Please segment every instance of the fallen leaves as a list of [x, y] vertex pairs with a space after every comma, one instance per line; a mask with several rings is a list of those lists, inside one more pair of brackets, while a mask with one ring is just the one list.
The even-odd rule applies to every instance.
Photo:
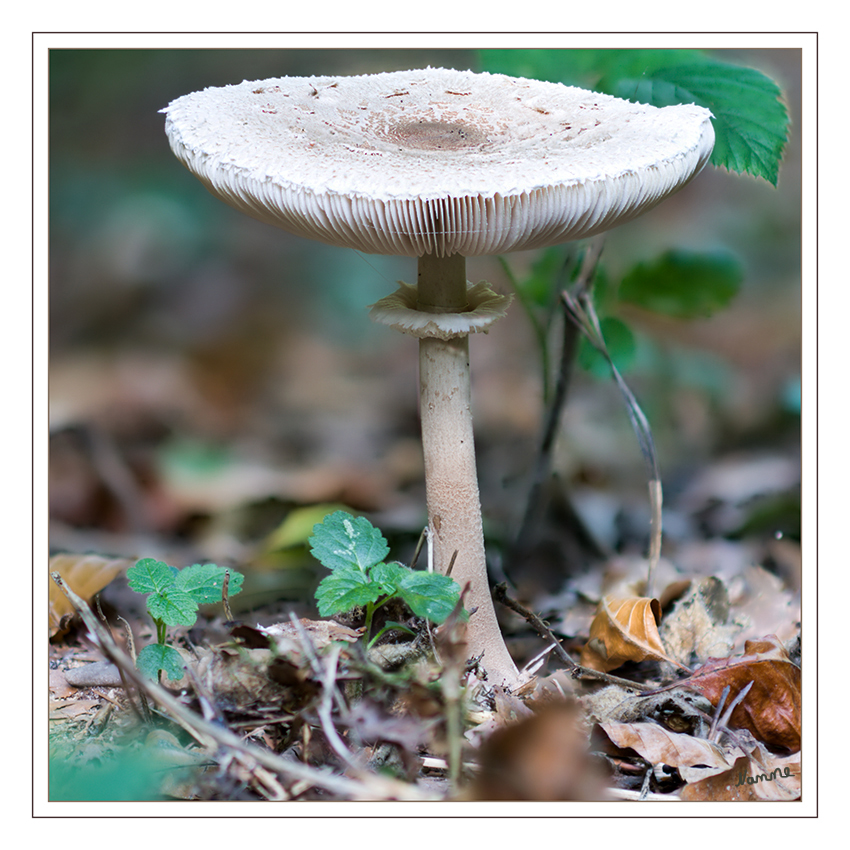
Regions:
[[745, 732], [723, 737], [720, 742], [670, 731], [653, 722], [622, 723], [605, 722], [598, 724], [613, 744], [623, 751], [633, 750], [649, 765], [676, 768], [685, 785], [679, 792], [680, 799], [690, 801], [716, 801], [795, 800], [801, 795], [800, 755], [782, 757], [769, 752], [766, 747]]
[[[726, 625], [729, 603], [723, 583], [711, 577], [695, 584], [688, 595], [679, 601], [669, 624], [663, 631], [674, 644], [669, 653], [658, 627], [662, 615], [658, 600], [639, 597], [620, 598], [610, 595], [603, 598], [590, 627], [589, 638], [581, 653], [581, 665], [607, 673], [628, 661], [638, 662], [648, 659], [667, 662], [687, 671], [682, 661], [703, 656], [701, 648], [719, 643], [731, 648], [733, 631]], [[799, 752], [801, 744], [801, 672], [776, 636], [770, 635], [759, 640], [746, 640], [743, 656], [709, 658], [685, 680], [677, 683], [677, 687], [687, 687], [702, 694], [718, 711], [722, 711], [721, 700], [733, 707], [726, 721], [733, 728], [747, 730], [768, 747], [792, 753]], [[749, 686], [749, 690], [734, 707], [732, 701]]]
[[599, 724], [614, 744], [621, 748], [632, 748], [652, 764], [663, 763], [677, 768], [699, 766], [728, 769], [733, 766], [719, 746], [710, 741], [685, 734], [672, 732], [655, 723], [609, 723]]
[[[72, 587], [79, 596], [89, 601], [127, 567], [132, 566], [132, 561], [124, 559], [111, 559], [93, 555], [61, 554], [51, 558], [48, 565], [49, 573], [58, 572], [68, 585]], [[56, 585], [52, 581], [49, 585], [49, 604], [48, 611], [50, 637], [67, 632], [74, 609]]]
[[712, 657], [731, 655], [734, 650], [736, 636], [741, 627], [736, 623], [730, 621], [730, 606], [727, 588], [719, 578], [709, 577], [692, 581], [686, 590], [665, 613], [660, 633], [669, 655], [686, 666], [701, 663]]
[[741, 756], [728, 771], [710, 776], [684, 786], [679, 795], [682, 800], [694, 802], [709, 801], [743, 802], [750, 801], [785, 801], [798, 799], [801, 794], [801, 764], [798, 756], [783, 759], [775, 757], [760, 760], [761, 764], [750, 756]]
[[744, 655], [710, 659], [688, 677], [649, 694], [635, 695], [619, 686], [611, 686], [581, 700], [603, 735], [599, 739], [602, 750], [624, 776], [644, 774], [643, 793], [649, 789], [648, 765], [653, 768], [652, 777], [673, 768], [683, 786], [680, 791], [681, 800], [786, 801], [798, 799], [801, 794], [800, 754], [801, 742], [801, 672], [775, 634], [756, 641], [747, 641]]
[[749, 730], [757, 739], [774, 748], [783, 748], [791, 752], [799, 752], [801, 744], [801, 670], [791, 660], [779, 639], [771, 635], [761, 640], [745, 642], [745, 655], [731, 658], [711, 659], [694, 673], [684, 684], [700, 692], [716, 707], [725, 688], [729, 686], [729, 696], [731, 700], [750, 682], [754, 683], [746, 696], [731, 714], [730, 723], [736, 727]]
[[581, 666], [605, 672], [615, 669], [628, 661], [641, 661], [646, 659], [661, 660], [682, 667], [677, 662], [668, 656], [658, 631], [661, 612], [658, 600], [638, 597], [622, 599], [607, 595], [600, 603], [599, 610], [590, 627], [590, 638], [581, 655]]

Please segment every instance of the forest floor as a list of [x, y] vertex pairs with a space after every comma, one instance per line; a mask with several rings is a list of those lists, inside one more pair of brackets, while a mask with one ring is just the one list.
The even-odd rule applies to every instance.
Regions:
[[[425, 524], [412, 361], [403, 356], [389, 366], [324, 348], [312, 338], [295, 336], [287, 344], [302, 355], [270, 396], [251, 363], [227, 356], [244, 346], [183, 361], [93, 353], [64, 357], [52, 372], [51, 570], [94, 612], [85, 626], [75, 605], [51, 582], [49, 662], [50, 799], [83, 800], [736, 801], [801, 799], [801, 589], [798, 421], [735, 440], [709, 435], [714, 451], [691, 460], [674, 447], [664, 504], [664, 549], [647, 592], [648, 499], [639, 453], [616, 391], [577, 387], [564, 422], [575, 441], [563, 445], [524, 550], [511, 548], [524, 507], [539, 422], [527, 371], [488, 342], [476, 389], [482, 497], [493, 584], [503, 586], [497, 609], [508, 647], [529, 681], [514, 693], [488, 682], [485, 664], [464, 655], [463, 625], [452, 618], [437, 630], [401, 609], [393, 615], [406, 626], [367, 651], [356, 611], [342, 622], [319, 618], [312, 595], [323, 571], [305, 544], [315, 522], [340, 506], [367, 517], [386, 535], [394, 558], [408, 563]], [[230, 618], [219, 605], [204, 606], [194, 627], [169, 630], [169, 640], [186, 661], [183, 680], [141, 678], [129, 657], [158, 638], [142, 597], [127, 586], [126, 570], [146, 556], [180, 567], [213, 561], [245, 574], [243, 592], [230, 598]], [[708, 413], [691, 398], [690, 421], [707, 430]], [[233, 374], [225, 387], [208, 383], [225, 361]]]

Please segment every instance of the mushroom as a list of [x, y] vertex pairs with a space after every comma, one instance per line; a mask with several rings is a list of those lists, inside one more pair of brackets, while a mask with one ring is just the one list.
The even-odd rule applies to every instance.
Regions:
[[435, 567], [445, 573], [454, 555], [453, 578], [470, 589], [465, 601], [472, 613], [467, 632], [469, 654], [479, 657], [491, 683], [517, 687], [523, 679], [504, 644], [489, 592], [471, 419], [468, 334], [486, 331], [506, 311], [510, 299], [493, 291], [486, 283], [468, 284], [464, 258], [541, 247], [596, 234], [643, 213], [690, 181], [706, 163], [715, 140], [708, 110], [692, 105], [656, 108], [560, 84], [489, 74], [431, 68], [361, 76], [279, 78], [208, 89], [174, 100], [166, 109], [166, 129], [173, 152], [216, 196], [253, 217], [299, 235], [364, 252], [418, 257], [418, 281], [373, 304], [372, 318], [420, 339], [420, 404], [428, 517]]

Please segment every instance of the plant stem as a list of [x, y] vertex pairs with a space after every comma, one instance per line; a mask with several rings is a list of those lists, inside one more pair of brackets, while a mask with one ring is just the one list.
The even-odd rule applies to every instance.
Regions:
[[541, 496], [543, 488], [551, 473], [553, 452], [563, 409], [567, 398], [578, 339], [578, 331], [565, 315], [563, 327], [561, 355], [554, 395], [549, 405], [543, 432], [536, 456], [532, 480], [522, 520], [511, 551], [511, 563], [513, 564], [522, 559], [528, 550], [535, 531], [541, 508]]
[[[568, 307], [561, 301], [563, 317], [561, 352], [554, 395], [549, 402], [542, 436], [538, 449], [530, 488], [522, 521], [511, 550], [510, 562], [514, 566], [528, 551], [542, 506], [543, 487], [551, 473], [553, 452], [563, 412], [567, 399], [580, 336], [579, 328], [572, 320]], [[602, 251], [603, 241], [597, 238], [589, 247], [585, 254], [573, 291], [583, 295], [592, 291], [592, 283]], [[548, 398], [544, 391], [544, 402]]]
[[372, 603], [367, 603], [366, 608], [366, 615], [364, 625], [364, 637], [368, 643], [371, 631], [372, 621], [376, 606]]
[[[435, 568], [445, 575], [453, 552], [458, 552], [451, 576], [462, 586], [471, 585], [467, 603], [472, 614], [467, 631], [468, 650], [472, 657], [484, 653], [482, 664], [490, 674], [492, 683], [514, 686], [520, 683], [520, 675], [504, 643], [489, 592], [472, 424], [468, 335], [444, 341], [436, 338], [420, 339], [420, 406], [429, 524], [433, 544]], [[465, 258], [458, 255], [446, 258], [425, 255], [419, 259], [418, 287], [419, 309], [432, 312], [462, 312], [466, 306]]]

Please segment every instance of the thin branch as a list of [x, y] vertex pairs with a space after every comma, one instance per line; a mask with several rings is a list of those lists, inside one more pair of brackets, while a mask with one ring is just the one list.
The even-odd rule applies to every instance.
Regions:
[[626, 403], [626, 408], [647, 467], [651, 515], [647, 578], [645, 595], [652, 596], [654, 571], [660, 557], [662, 534], [662, 491], [659, 467], [650, 425], [637, 400], [615, 365], [602, 335], [600, 323], [591, 299], [586, 292], [577, 297], [565, 290], [562, 294], [562, 300], [572, 320], [581, 330], [589, 341], [605, 359], [609, 365], [614, 379]]
[[707, 740], [711, 741], [715, 741], [718, 733], [717, 729], [723, 707], [730, 692], [730, 686], [727, 685], [723, 688], [717, 706], [713, 715], [711, 725], [706, 736]]
[[718, 724], [720, 726], [728, 726], [731, 717], [735, 709], [744, 699], [752, 687], [754, 682], [750, 681], [745, 687], [741, 689], [726, 709]]
[[336, 675], [338, 659], [342, 648], [342, 644], [336, 643], [330, 647], [326, 661], [326, 666], [322, 680], [323, 692], [317, 711], [322, 729], [328, 742], [336, 754], [346, 765], [359, 773], [363, 772], [364, 768], [357, 760], [345, 744], [333, 724], [332, 715], [334, 697], [336, 690]]
[[229, 586], [231, 574], [231, 570], [226, 568], [222, 586], [222, 601], [225, 613], [226, 621], [232, 621], [233, 619], [229, 603]]

